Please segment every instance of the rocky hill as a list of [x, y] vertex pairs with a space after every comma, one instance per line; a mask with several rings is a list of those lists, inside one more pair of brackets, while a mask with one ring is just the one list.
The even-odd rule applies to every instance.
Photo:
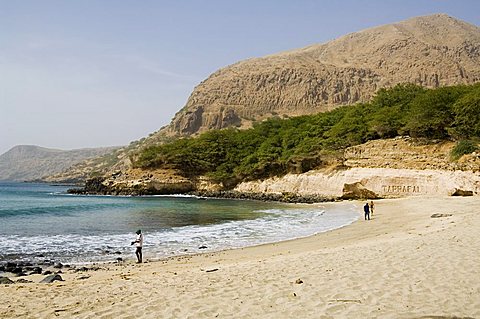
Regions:
[[[51, 149], [30, 145], [20, 145], [14, 147], [0, 156], [0, 180], [19, 181], [28, 181], [41, 179], [43, 176], [59, 173], [69, 168], [70, 166], [88, 159], [95, 158], [110, 153], [119, 148], [113, 147], [80, 149], [64, 151], [64, 150]], [[68, 178], [63, 180], [68, 182]]]
[[303, 48], [239, 62], [216, 71], [194, 89], [185, 106], [175, 115], [170, 124], [115, 155], [118, 160], [108, 168], [110, 160], [99, 159], [95, 164], [84, 163], [61, 176], [57, 176], [57, 180], [66, 179], [95, 171], [97, 167], [102, 167], [102, 172], [112, 173], [129, 167], [131, 155], [144, 147], [164, 142], [176, 136], [197, 134], [212, 129], [218, 129], [232, 126], [247, 128], [256, 122], [275, 116], [286, 117], [327, 111], [339, 106], [368, 100], [381, 88], [387, 88], [399, 83], [409, 82], [428, 87], [480, 82], [480, 28], [444, 14], [435, 15], [417, 17], [404, 21], [349, 34], [332, 41]]
[[434, 14], [415, 18], [346, 35], [330, 42], [314, 45], [304, 48], [239, 62], [215, 72], [195, 88], [183, 109], [177, 113], [169, 126], [159, 133], [179, 134], [184, 135], [233, 126], [248, 127], [254, 122], [273, 116], [285, 117], [322, 112], [343, 105], [369, 100], [379, 88], [389, 87], [399, 83], [408, 82], [430, 87], [480, 82], [480, 28], [444, 14]]

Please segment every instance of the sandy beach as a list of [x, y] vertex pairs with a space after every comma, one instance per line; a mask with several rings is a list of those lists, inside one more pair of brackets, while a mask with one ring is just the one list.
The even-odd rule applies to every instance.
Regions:
[[[0, 318], [253, 318], [480, 318], [480, 197], [445, 197], [378, 200], [372, 221], [364, 221], [363, 217], [353, 224], [340, 229], [297, 240], [221, 252], [174, 258], [138, 265], [130, 261], [120, 264], [101, 265], [99, 270], [83, 272], [65, 271], [61, 274], [65, 281], [48, 284], [37, 283], [45, 276], [32, 275], [25, 278], [36, 283], [0, 285]], [[362, 202], [351, 202], [358, 206], [360, 214]]]

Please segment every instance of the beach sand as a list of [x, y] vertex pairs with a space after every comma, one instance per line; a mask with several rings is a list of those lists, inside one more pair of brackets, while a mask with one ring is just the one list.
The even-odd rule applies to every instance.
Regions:
[[[62, 275], [65, 281], [48, 284], [31, 283], [0, 286], [0, 318], [277, 318], [444, 318], [463, 317], [480, 318], [480, 197], [461, 198], [414, 198], [376, 201], [376, 209], [371, 221], [360, 220], [346, 227], [306, 238], [248, 248], [176, 258], [137, 265], [130, 261], [122, 265], [102, 265], [100, 270], [84, 272], [66, 272]], [[352, 202], [361, 213], [363, 202]], [[26, 278], [38, 282], [43, 276], [37, 275]], [[452, 214], [432, 219], [431, 214]]]

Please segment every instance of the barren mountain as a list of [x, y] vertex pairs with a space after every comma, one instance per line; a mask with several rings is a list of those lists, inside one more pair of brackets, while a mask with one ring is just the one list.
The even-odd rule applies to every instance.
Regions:
[[218, 129], [231, 126], [248, 127], [254, 122], [276, 115], [283, 117], [322, 112], [342, 105], [365, 101], [371, 98], [378, 89], [408, 82], [428, 87], [473, 83], [480, 81], [480, 28], [444, 14], [417, 17], [404, 21], [349, 34], [332, 41], [282, 53], [246, 60], [218, 70], [195, 88], [183, 109], [177, 113], [169, 126], [159, 133], [188, 135], [212, 129]]
[[104, 155], [113, 151], [118, 148], [113, 147], [81, 149], [65, 151], [63, 150], [51, 149], [30, 145], [20, 145], [14, 147], [0, 156], [0, 180], [21, 181], [26, 181], [39, 179], [47, 175], [59, 173], [73, 165], [88, 159]]
[[[404, 21], [349, 34], [332, 41], [303, 48], [239, 62], [216, 71], [194, 89], [185, 106], [175, 115], [170, 124], [115, 155], [118, 160], [108, 168], [108, 163], [100, 159], [95, 161], [95, 166], [102, 167], [101, 172], [124, 170], [130, 166], [130, 155], [142, 148], [153, 144], [162, 143], [175, 136], [196, 134], [205, 131], [233, 126], [248, 128], [255, 122], [274, 116], [286, 117], [327, 111], [339, 106], [368, 100], [380, 89], [407, 82], [427, 87], [474, 83], [480, 81], [480, 28], [444, 14], [417, 17]], [[87, 162], [64, 174], [56, 176], [56, 180], [68, 179], [70, 175], [77, 177], [98, 170]]]

